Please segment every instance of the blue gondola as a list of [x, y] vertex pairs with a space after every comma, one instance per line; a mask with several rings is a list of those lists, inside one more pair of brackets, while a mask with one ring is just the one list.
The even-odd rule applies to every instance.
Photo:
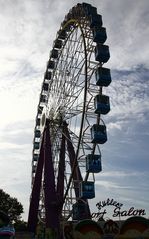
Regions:
[[[75, 16], [78, 17], [79, 16], [80, 18], [80, 9], [82, 8], [82, 4], [78, 3], [75, 9]], [[85, 17], [86, 15], [85, 9], [83, 6], [83, 10], [85, 10], [81, 12], [82, 17]]]
[[35, 130], [35, 136], [36, 138], [40, 138], [41, 134], [40, 130]]
[[69, 32], [71, 29], [71, 24], [67, 24], [65, 27], [65, 31]]
[[41, 103], [45, 103], [47, 99], [47, 96], [42, 94], [40, 97], [40, 101]]
[[37, 154], [33, 154], [33, 161], [38, 161], [39, 157], [39, 155]]
[[[46, 80], [50, 80], [52, 75], [51, 71], [46, 71], [44, 77]], [[48, 63], [48, 68], [50, 68], [52, 66], [52, 68], [51, 69], [55, 68], [54, 67], [54, 64], [53, 67], [52, 64], [54, 63], [50, 63], [49, 65]], [[52, 62], [53, 62], [53, 61], [52, 60]]]
[[98, 173], [102, 171], [101, 160], [101, 155], [97, 155], [89, 154], [86, 156], [86, 171], [90, 173]]
[[76, 17], [77, 16], [77, 12], [75, 7], [74, 7], [69, 11], [68, 16], [68, 20], [72, 20], [71, 19]]
[[[84, 2], [79, 6], [83, 6], [83, 8], [85, 11], [86, 13], [87, 9], [89, 9], [93, 6], [91, 4], [85, 3]], [[78, 5], [78, 4], [77, 3], [77, 5]]]
[[87, 7], [86, 9], [86, 13], [88, 16], [93, 15], [97, 15], [97, 9], [98, 8], [94, 7], [90, 6], [92, 7]]
[[82, 181], [80, 184], [80, 197], [84, 199], [91, 199], [95, 197], [95, 193], [94, 182], [88, 181]]
[[49, 84], [47, 83], [43, 83], [43, 91], [48, 91], [49, 87]]
[[51, 53], [51, 57], [55, 59], [59, 58], [58, 57], [58, 50], [54, 49], [52, 49]]
[[41, 119], [39, 118], [37, 118], [36, 121], [36, 125], [39, 126], [40, 126]]
[[39, 106], [38, 109], [38, 114], [42, 114], [43, 108], [43, 106]]
[[72, 10], [69, 11], [66, 17], [67, 19], [68, 22], [72, 17], [72, 13], [74, 8], [73, 6]]
[[101, 67], [97, 68], [97, 69], [95, 73], [96, 85], [100, 86], [104, 86], [107, 87], [111, 82], [111, 76], [110, 69]]
[[98, 14], [94, 14], [96, 15], [91, 15], [90, 18], [90, 26], [91, 28], [96, 27], [100, 27], [98, 28], [102, 27], [103, 22], [102, 21], [102, 16]]
[[[73, 7], [71, 13], [69, 20], [72, 18], [76, 18], [76, 17], [80, 16], [80, 10], [79, 12], [78, 7], [76, 8], [77, 7]], [[82, 11], [82, 16], [84, 16], [84, 13]], [[77, 3], [77, 5], [78, 5], [78, 4]]]
[[101, 62], [106, 63], [109, 59], [110, 57], [109, 46], [105, 45], [97, 44], [95, 48], [95, 60]]
[[50, 69], [54, 69], [55, 65], [55, 62], [51, 60], [49, 60], [48, 63], [47, 68]]
[[63, 28], [67, 22], [67, 16], [65, 16], [65, 18], [61, 24], [62, 29]]
[[95, 124], [91, 127], [91, 142], [94, 143], [104, 144], [107, 140], [106, 126], [105, 125], [101, 125]]
[[67, 32], [69, 32], [71, 28], [71, 24], [69, 24], [67, 19], [63, 21], [61, 25], [62, 27], [63, 28], [64, 28], [62, 31], [66, 32], [61, 34], [63, 35], [62, 37], [62, 39], [64, 35], [65, 37], [64, 40], [67, 36]]
[[61, 49], [62, 45], [62, 41], [60, 39], [56, 39], [54, 43], [54, 48]]
[[82, 3], [83, 8], [85, 11], [85, 12], [88, 16], [92, 14], [92, 15], [96, 15], [97, 13], [97, 8], [92, 6], [91, 4], [86, 3]]
[[81, 8], [83, 4], [87, 4], [86, 3], [82, 3], [81, 5], [81, 3], [77, 3], [76, 7], [77, 5], [77, 8]]
[[103, 44], [106, 40], [107, 39], [106, 28], [102, 27], [98, 28], [100, 27], [94, 27], [93, 30], [93, 41], [98, 43]]
[[72, 219], [74, 220], [78, 220], [76, 221], [86, 219], [86, 216], [88, 212], [88, 205], [85, 203], [81, 201], [76, 202], [74, 205], [73, 203], [72, 210]]
[[38, 142], [34, 142], [34, 149], [37, 150], [39, 149], [40, 145], [40, 143]]
[[58, 33], [58, 38], [62, 40], [65, 40], [67, 35], [65, 30], [63, 29], [64, 30], [59, 30]]
[[32, 173], [35, 173], [36, 171], [36, 166], [34, 164], [32, 168]]
[[108, 113], [110, 111], [110, 107], [109, 96], [103, 95], [96, 95], [94, 99], [95, 113], [98, 114], [104, 114], [104, 115]]

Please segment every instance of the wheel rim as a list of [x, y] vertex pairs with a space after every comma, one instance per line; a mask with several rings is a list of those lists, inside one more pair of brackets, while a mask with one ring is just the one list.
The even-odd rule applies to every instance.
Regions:
[[[90, 26], [90, 18], [86, 14], [83, 5], [79, 4], [71, 10], [65, 18], [58, 33], [54, 42], [48, 63], [42, 86], [39, 103], [35, 129], [34, 144], [38, 143], [38, 147], [33, 149], [32, 185], [34, 184], [34, 180], [38, 160], [34, 160], [35, 155], [39, 157], [42, 139], [46, 121], [48, 120], [50, 127], [51, 144], [52, 152], [55, 181], [56, 186], [58, 181], [58, 166], [60, 162], [60, 151], [62, 136], [65, 136], [68, 142], [70, 141], [74, 148], [75, 154], [73, 165], [70, 165], [70, 161], [68, 149], [65, 148], [65, 176], [64, 195], [63, 220], [67, 220], [71, 216], [72, 205], [80, 198], [73, 193], [74, 187], [73, 175], [76, 168], [83, 168], [79, 171], [84, 177], [85, 182], [88, 179], [89, 173], [85, 173], [85, 155], [88, 153], [101, 155], [99, 145], [95, 143], [91, 143], [90, 134], [90, 126], [96, 123], [99, 124], [101, 120], [100, 114], [94, 114], [94, 97], [98, 94], [102, 95], [102, 87], [97, 87], [94, 77], [94, 73], [99, 66], [102, 67], [103, 63], [96, 61], [94, 55], [96, 44], [93, 40], [93, 32]], [[44, 218], [45, 211], [44, 204], [43, 181], [40, 196], [40, 206], [39, 210], [40, 218]], [[56, 40], [60, 40], [62, 44], [60, 48], [55, 46]], [[66, 31], [66, 37], [62, 38], [60, 34]], [[67, 123], [67, 132], [62, 130]], [[38, 130], [40, 132], [39, 137], [35, 137]], [[54, 66], [48, 64], [53, 62]], [[82, 181], [83, 177], [80, 177], [80, 181]]]

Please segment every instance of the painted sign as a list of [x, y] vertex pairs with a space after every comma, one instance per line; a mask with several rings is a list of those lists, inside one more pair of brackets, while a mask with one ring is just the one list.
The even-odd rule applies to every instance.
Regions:
[[103, 201], [98, 202], [96, 205], [97, 209], [98, 207], [98, 212], [94, 213], [92, 213], [92, 218], [98, 220], [101, 218], [103, 218], [107, 213], [107, 209], [104, 207], [112, 206], [114, 207], [112, 216], [115, 217], [120, 217], [118, 218], [126, 216], [128, 217], [131, 216], [142, 216], [146, 215], [145, 209], [136, 209], [133, 207], [128, 208], [130, 209], [124, 210], [122, 209], [123, 205], [124, 204], [120, 203], [113, 199], [109, 199], [109, 198]]
[[111, 219], [100, 222], [101, 221], [97, 222], [88, 219], [79, 221], [73, 225], [71, 224], [73, 223], [68, 221], [64, 229], [64, 234], [66, 239], [87, 239], [91, 238], [96, 239], [136, 239], [149, 239], [149, 220], [143, 217], [139, 217], [135, 216], [134, 217], [130, 217], [125, 220], [119, 221], [119, 222], [112, 220]]

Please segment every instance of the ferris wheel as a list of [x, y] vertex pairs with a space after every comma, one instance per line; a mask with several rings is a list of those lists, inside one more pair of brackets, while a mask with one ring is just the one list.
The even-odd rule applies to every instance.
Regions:
[[29, 218], [28, 224], [31, 230], [34, 230], [38, 220], [46, 224], [47, 227], [58, 228], [62, 222], [69, 220], [76, 221], [91, 218], [91, 214], [89, 206], [88, 200], [95, 197], [95, 174], [102, 170], [100, 144], [104, 144], [107, 140], [106, 126], [101, 116], [110, 112], [110, 106], [109, 97], [103, 93], [103, 89], [111, 83], [110, 69], [103, 67], [103, 64], [107, 62], [110, 58], [109, 47], [104, 44], [107, 38], [106, 30], [102, 22], [102, 16], [97, 13], [97, 9], [91, 5], [86, 3], [82, 3], [73, 7], [65, 17], [56, 35], [46, 68], [42, 85], [38, 107], [34, 132], [32, 168], [32, 191], [30, 203]]

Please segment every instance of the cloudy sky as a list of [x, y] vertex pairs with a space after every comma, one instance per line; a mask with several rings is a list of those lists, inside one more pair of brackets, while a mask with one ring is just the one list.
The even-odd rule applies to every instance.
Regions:
[[[149, 206], [148, 202], [149, 194], [149, 126], [148, 122], [149, 118], [149, 40], [149, 0], [92, 0], [87, 2], [97, 7], [98, 13], [102, 15], [104, 24], [107, 29], [108, 39], [106, 43], [110, 46], [111, 57], [107, 66], [111, 68], [113, 81], [107, 90], [108, 94], [111, 98], [111, 111], [105, 118], [108, 130], [108, 142], [101, 147], [102, 153], [102, 158], [103, 172], [96, 177], [96, 197], [91, 203], [95, 211], [94, 205], [99, 201], [108, 198], [112, 198], [124, 204], [123, 209], [127, 209], [132, 206], [139, 209], [141, 208], [146, 209], [147, 218], [149, 215]], [[23, 204], [25, 212], [22, 217], [26, 220], [28, 211], [29, 203], [31, 175], [32, 144], [34, 125], [40, 90], [46, 65], [55, 35], [65, 15], [69, 9], [81, 1], [69, 0], [27, 0], [23, 1], [19, 0], [0, 0], [0, 108], [1, 112], [0, 123], [0, 187], [12, 196], [17, 198]]]

